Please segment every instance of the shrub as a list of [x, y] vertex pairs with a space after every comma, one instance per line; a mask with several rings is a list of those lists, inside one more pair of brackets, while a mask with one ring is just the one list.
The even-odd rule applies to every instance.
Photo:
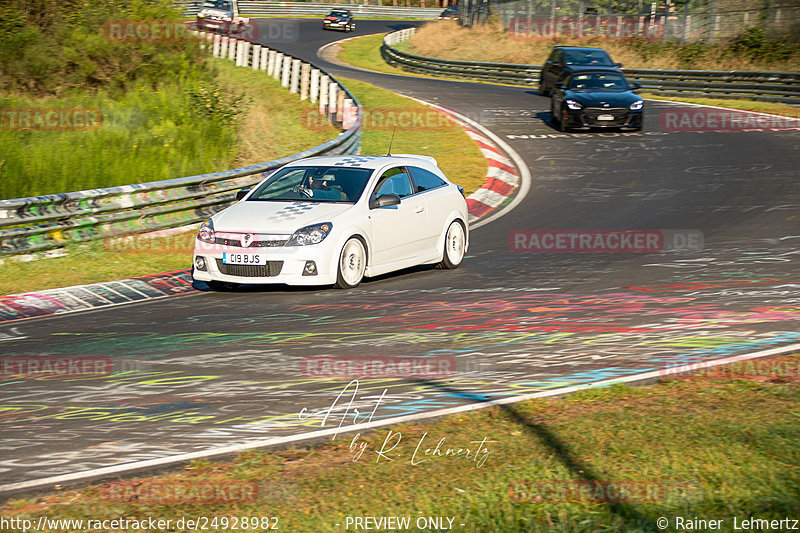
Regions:
[[141, 82], [154, 86], [161, 80], [183, 78], [191, 71], [204, 68], [199, 46], [191, 42], [120, 42], [107, 39], [102, 25], [109, 20], [174, 20], [180, 24], [180, 13], [166, 0], [151, 1], [95, 0], [4, 0], [0, 5], [0, 91], [38, 96], [62, 95], [72, 89], [90, 90], [104, 88], [122, 91]]

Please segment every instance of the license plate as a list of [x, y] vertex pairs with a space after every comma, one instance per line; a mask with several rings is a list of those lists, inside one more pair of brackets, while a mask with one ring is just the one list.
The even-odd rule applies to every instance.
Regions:
[[608, 114], [600, 114], [602, 115], [598, 115], [597, 120], [602, 121], [612, 121], [616, 118], [612, 115]]
[[222, 262], [225, 264], [236, 265], [266, 265], [266, 256], [259, 254], [249, 254], [231, 253], [223, 252]]

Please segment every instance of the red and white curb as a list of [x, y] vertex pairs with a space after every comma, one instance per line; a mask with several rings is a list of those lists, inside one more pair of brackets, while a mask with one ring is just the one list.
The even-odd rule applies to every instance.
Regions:
[[416, 101], [442, 112], [462, 128], [469, 137], [477, 143], [488, 164], [487, 174], [483, 186], [467, 197], [470, 229], [474, 229], [495, 220], [511, 211], [524, 199], [530, 189], [531, 175], [527, 165], [519, 154], [495, 134], [477, 122], [448, 108], [419, 99], [411, 98]]

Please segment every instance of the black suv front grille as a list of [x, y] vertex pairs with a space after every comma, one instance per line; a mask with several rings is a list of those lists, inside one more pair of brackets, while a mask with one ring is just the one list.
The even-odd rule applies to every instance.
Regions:
[[[627, 123], [629, 115], [629, 110], [625, 108], [586, 108], [583, 113], [585, 122], [589, 125], [608, 126], [623, 125]], [[615, 118], [612, 120], [598, 120], [599, 115], [611, 115]]]
[[273, 277], [279, 275], [282, 269], [283, 261], [268, 261], [266, 265], [232, 265], [223, 263], [221, 259], [217, 258], [216, 261], [217, 268], [221, 274], [242, 277]]

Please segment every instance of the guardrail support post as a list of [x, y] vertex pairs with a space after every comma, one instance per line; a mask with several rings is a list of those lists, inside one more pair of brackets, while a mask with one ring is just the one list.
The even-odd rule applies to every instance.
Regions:
[[311, 103], [316, 103], [319, 97], [320, 77], [320, 70], [315, 68], [311, 69], [310, 82], [310, 97]]
[[227, 51], [229, 38], [224, 36], [223, 35], [220, 39], [220, 53], [218, 57], [223, 58], [227, 57]]
[[221, 36], [217, 35], [214, 35], [213, 38], [212, 52], [212, 56], [216, 58], [220, 57]]
[[329, 91], [329, 81], [330, 79], [328, 75], [322, 75], [320, 79], [319, 104], [319, 113], [325, 115], [327, 112], [328, 99]]
[[291, 69], [291, 62], [292, 58], [289, 56], [283, 56], [282, 69], [281, 86], [285, 88], [289, 87], [290, 83]]
[[336, 122], [337, 120], [336, 114], [337, 110], [337, 98], [338, 86], [334, 83], [329, 83], [328, 88], [329, 88], [328, 101], [328, 114], [330, 122]]
[[299, 92], [300, 73], [301, 63], [301, 59], [292, 59], [291, 67], [290, 82], [290, 93], [295, 94]]
[[233, 38], [229, 38], [228, 55], [228, 59], [231, 60], [235, 60], [236, 58], [236, 54], [238, 46], [238, 40]]
[[268, 54], [270, 50], [268, 48], [264, 47], [261, 52], [260, 65], [260, 70], [265, 71], [267, 70], [268, 66]]
[[238, 44], [238, 49], [237, 66], [247, 67], [249, 62], [249, 55], [250, 43], [241, 39]]
[[252, 47], [252, 69], [256, 70], [260, 69], [261, 61], [261, 45], [255, 44]]
[[275, 66], [277, 54], [276, 50], [270, 50], [268, 54], [267, 71], [267, 76], [274, 76]]
[[337, 122], [344, 122], [344, 102], [346, 95], [345, 91], [338, 88], [337, 86], [338, 91], [337, 95], [336, 106], [336, 118]]
[[311, 68], [310, 64], [306, 63], [302, 63], [301, 67], [300, 90], [300, 97], [301, 101], [308, 99], [309, 95], [309, 91], [310, 73]]
[[345, 98], [343, 105], [343, 113], [342, 128], [346, 130], [350, 129], [354, 125], [355, 119], [353, 112], [354, 108], [353, 105], [353, 101], [349, 98]]
[[274, 64], [273, 73], [273, 77], [277, 80], [281, 80], [281, 74], [283, 61], [283, 57], [284, 57], [282, 53], [278, 52], [275, 57]]

